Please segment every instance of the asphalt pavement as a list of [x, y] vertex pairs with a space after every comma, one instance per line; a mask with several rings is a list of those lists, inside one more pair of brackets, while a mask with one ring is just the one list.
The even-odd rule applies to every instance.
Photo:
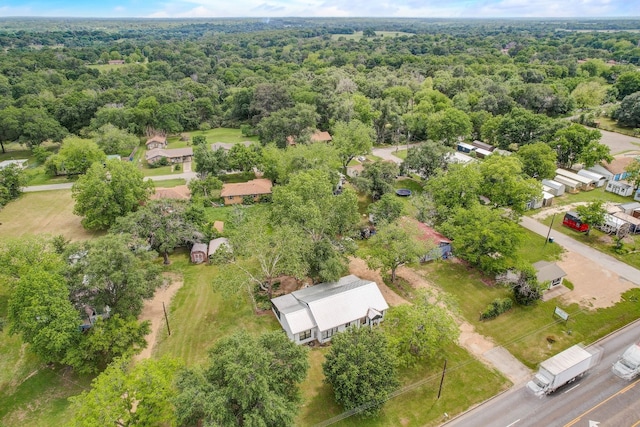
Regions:
[[[31, 192], [50, 191], [71, 189], [73, 185], [73, 182], [67, 182], [65, 183], [51, 184], [45, 185], [31, 186], [23, 187], [23, 192]], [[151, 180], [155, 182], [158, 182], [176, 179], [185, 179], [187, 182], [197, 177], [197, 173], [189, 171], [190, 172], [184, 172], [180, 174], [165, 175], [146, 177], [143, 179], [147, 180]]]

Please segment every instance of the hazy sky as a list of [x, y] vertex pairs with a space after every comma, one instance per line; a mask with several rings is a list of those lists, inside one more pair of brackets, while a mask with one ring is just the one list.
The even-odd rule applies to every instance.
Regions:
[[437, 0], [227, 0], [40, 0], [0, 0], [0, 17], [13, 16], [120, 17], [174, 18], [189, 17], [279, 17], [287, 16], [318, 17], [593, 17], [640, 17], [640, 0]]

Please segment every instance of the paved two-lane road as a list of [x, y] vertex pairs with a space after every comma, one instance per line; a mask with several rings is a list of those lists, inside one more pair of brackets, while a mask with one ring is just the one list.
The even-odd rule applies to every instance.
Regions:
[[516, 387], [445, 424], [449, 427], [535, 427], [541, 426], [592, 427], [599, 424], [599, 427], [626, 427], [637, 426], [640, 419], [640, 380], [630, 383], [616, 377], [611, 371], [611, 365], [626, 348], [640, 337], [640, 320], [600, 340], [595, 346], [602, 350], [600, 362], [584, 377], [578, 381], [561, 388], [552, 395], [539, 398], [528, 392], [525, 385]]
[[[23, 192], [32, 192], [49, 191], [71, 189], [73, 185], [73, 182], [64, 182], [66, 183], [50, 184], [46, 185], [30, 186], [23, 188]], [[184, 172], [180, 174], [165, 175], [146, 177], [145, 176], [145, 180], [151, 180], [155, 182], [159, 182], [168, 180], [179, 179], [184, 179], [188, 182], [189, 180], [193, 179], [198, 175], [194, 172]]]

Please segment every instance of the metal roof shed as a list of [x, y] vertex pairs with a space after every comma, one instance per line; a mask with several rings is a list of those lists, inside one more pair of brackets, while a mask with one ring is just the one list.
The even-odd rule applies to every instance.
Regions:
[[567, 170], [558, 168], [556, 170], [556, 174], [562, 176], [566, 177], [575, 181], [581, 184], [583, 189], [587, 189], [595, 186], [595, 180], [578, 174]]
[[543, 186], [549, 187], [548, 188], [552, 191], [549, 191], [550, 193], [555, 195], [556, 196], [560, 196], [564, 194], [565, 190], [565, 185], [559, 182], [552, 180], [547, 179], [543, 179], [542, 182]]
[[583, 169], [579, 171], [578, 170], [577, 174], [594, 180], [596, 188], [597, 187], [603, 187], [605, 184], [607, 180], [604, 176], [588, 170]]
[[582, 184], [578, 182], [564, 176], [558, 175], [553, 180], [563, 184], [564, 184], [565, 188], [565, 190], [572, 193], [576, 193], [582, 186]]

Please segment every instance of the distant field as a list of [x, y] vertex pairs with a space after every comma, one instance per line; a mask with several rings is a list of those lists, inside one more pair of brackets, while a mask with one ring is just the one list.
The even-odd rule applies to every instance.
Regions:
[[133, 65], [144, 65], [142, 64], [130, 64], [124, 63], [126, 64], [99, 64], [89, 65], [86, 67], [99, 70], [101, 72], [106, 72], [114, 70], [120, 68], [124, 68], [129, 67]]
[[[413, 36], [416, 34], [404, 32], [384, 31], [376, 31], [376, 37], [393, 38], [403, 36]], [[360, 40], [363, 36], [363, 32], [359, 31], [352, 34], [332, 34], [332, 40], [337, 40], [342, 37], [348, 40], [352, 39], [353, 40]]]
[[87, 240], [97, 235], [87, 231], [80, 224], [81, 218], [73, 214], [74, 201], [71, 197], [71, 191], [67, 190], [24, 193], [18, 200], [10, 202], [0, 212], [0, 238], [18, 237], [28, 234], [39, 234], [62, 235], [71, 240]]

